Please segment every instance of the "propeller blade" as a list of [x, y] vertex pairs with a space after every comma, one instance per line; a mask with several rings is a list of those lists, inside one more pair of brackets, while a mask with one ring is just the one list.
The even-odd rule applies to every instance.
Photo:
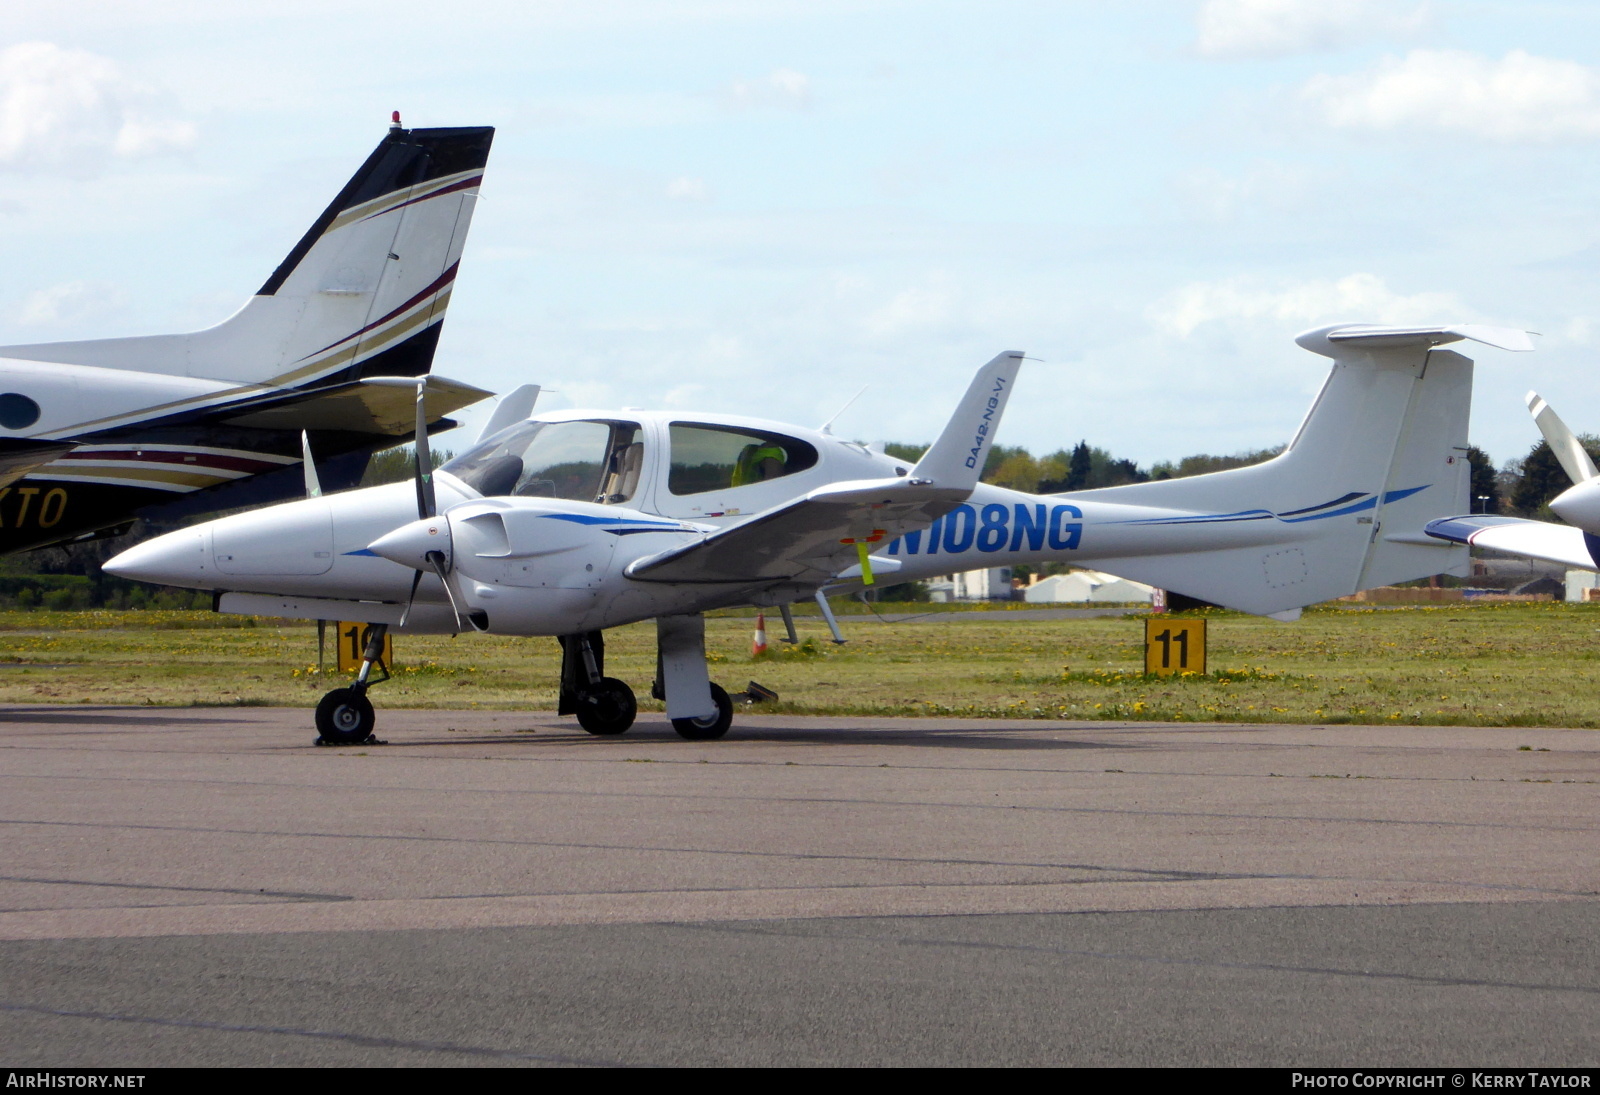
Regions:
[[1579, 440], [1546, 402], [1535, 392], [1530, 391], [1527, 396], [1528, 407], [1537, 425], [1559, 462], [1575, 485], [1596, 477], [1600, 473]]
[[[452, 609], [457, 628], [463, 618], [458, 607], [448, 575], [445, 554], [439, 551], [428, 551], [425, 556], [427, 560], [434, 568], [441, 581]], [[474, 623], [474, 630], [478, 629]], [[470, 616], [467, 621], [471, 623]]]
[[426, 378], [417, 383], [415, 448], [416, 460], [416, 482], [419, 518], [424, 520], [437, 516], [437, 503], [433, 480], [433, 471], [427, 433], [427, 418], [425, 402]]
[[404, 628], [415, 600], [417, 590], [424, 573], [420, 569], [415, 572], [408, 599], [397, 626]]

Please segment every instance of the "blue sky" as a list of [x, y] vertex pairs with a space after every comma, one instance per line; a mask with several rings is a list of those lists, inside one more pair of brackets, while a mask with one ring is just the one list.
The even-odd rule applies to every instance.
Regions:
[[1291, 338], [1320, 322], [1475, 321], [1542, 331], [1536, 354], [1480, 350], [1472, 437], [1502, 462], [1537, 439], [1520, 395], [1536, 386], [1576, 428], [1600, 431], [1599, 185], [1600, 4], [1343, 0], [1144, 0], [1137, 4], [685, 0], [427, 4], [279, 3], [63, 0], [8, 7], [0, 44], [0, 342], [184, 330], [220, 321], [258, 285], [380, 136], [391, 108], [412, 125], [496, 124], [498, 136], [436, 369], [494, 390], [538, 381], [563, 405], [675, 407], [744, 412], [818, 425], [866, 383], [836, 430], [861, 439], [926, 440], [939, 428], [974, 367], [1003, 348], [1033, 355], [1001, 438], [1043, 452], [1084, 439], [1141, 462], [1278, 444], [1291, 434], [1326, 370]]

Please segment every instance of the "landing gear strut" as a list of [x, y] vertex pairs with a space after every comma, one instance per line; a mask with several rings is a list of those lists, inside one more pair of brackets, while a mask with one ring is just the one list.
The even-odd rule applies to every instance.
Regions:
[[[374, 623], [367, 630], [367, 641], [360, 670], [352, 686], [332, 690], [324, 695], [316, 708], [315, 723], [320, 735], [315, 742], [320, 745], [347, 745], [368, 743], [374, 740], [375, 712], [365, 693], [371, 684], [387, 680], [389, 675], [381, 660], [387, 624]], [[370, 682], [370, 674], [375, 664], [385, 675], [376, 682]]]
[[665, 699], [669, 718], [676, 732], [687, 740], [711, 740], [723, 737], [731, 725], [733, 704], [724, 689], [709, 681], [704, 648], [704, 618], [695, 614], [658, 617], [658, 669], [656, 686], [652, 694]]
[[591, 734], [605, 736], [622, 734], [633, 725], [637, 711], [636, 699], [630, 687], [618, 679], [603, 676], [604, 644], [602, 633], [597, 631], [559, 637], [563, 650], [561, 692], [558, 713], [575, 715], [581, 727]]

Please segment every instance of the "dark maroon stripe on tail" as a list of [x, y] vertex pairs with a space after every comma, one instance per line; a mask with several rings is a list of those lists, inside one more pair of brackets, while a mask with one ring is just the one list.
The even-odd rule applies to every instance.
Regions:
[[365, 219], [381, 215], [441, 196], [473, 187], [481, 183], [483, 177], [481, 174], [452, 185], [419, 197], [411, 199], [371, 215]]
[[378, 320], [371, 323], [356, 332], [303, 357], [302, 361], [306, 360], [353, 339], [356, 339], [391, 320], [406, 311], [454, 280], [459, 264], [459, 260], [443, 272], [438, 278], [405, 302]]

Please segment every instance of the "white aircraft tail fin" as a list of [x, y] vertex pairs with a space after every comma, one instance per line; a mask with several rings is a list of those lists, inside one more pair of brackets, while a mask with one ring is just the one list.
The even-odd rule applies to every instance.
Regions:
[[1466, 550], [1425, 535], [1428, 521], [1469, 510], [1470, 475], [1466, 449], [1473, 362], [1437, 345], [1466, 338], [1519, 349], [1515, 333], [1483, 328], [1386, 328], [1344, 326], [1309, 331], [1296, 342], [1335, 360], [1328, 379], [1286, 452], [1262, 464], [1189, 478], [1120, 486], [1078, 495], [1100, 501], [1156, 506], [1176, 512], [1151, 522], [1173, 526], [1234, 525], [1252, 545], [1148, 555], [1095, 563], [1100, 569], [1217, 604], [1260, 614], [1278, 613], [1376, 586], [1442, 573], [1465, 572]]
[[374, 376], [418, 376], [429, 371], [494, 132], [490, 127], [405, 130], [395, 126], [257, 292], [237, 313], [217, 326], [194, 333], [0, 347], [0, 357], [106, 367], [282, 387]]

